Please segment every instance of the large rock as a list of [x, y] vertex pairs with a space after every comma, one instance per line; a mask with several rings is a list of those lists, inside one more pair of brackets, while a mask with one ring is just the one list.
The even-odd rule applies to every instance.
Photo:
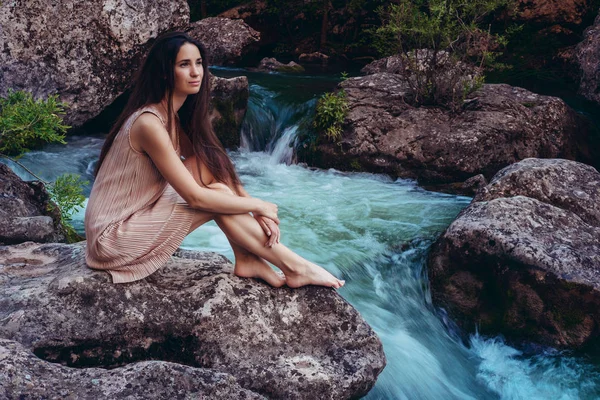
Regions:
[[98, 368], [71, 368], [47, 362], [37, 357], [33, 353], [17, 342], [0, 338], [0, 393], [7, 399], [15, 398], [58, 399], [70, 398], [77, 399], [126, 399], [130, 400], [161, 399], [196, 399], [200, 398], [215, 399], [267, 399], [258, 394], [240, 387], [233, 376], [208, 369], [191, 367], [174, 363], [159, 361], [144, 361], [109, 370]]
[[[232, 384], [270, 398], [301, 399], [338, 399], [357, 398], [367, 393], [386, 363], [381, 342], [357, 312], [332, 289], [317, 287], [275, 289], [253, 280], [236, 278], [232, 273], [232, 267], [221, 255], [181, 251], [165, 266], [148, 278], [134, 283], [119, 285], [111, 284], [107, 273], [91, 270], [84, 265], [84, 243], [72, 245], [25, 243], [0, 249], [0, 337], [18, 342], [42, 359], [72, 367], [95, 367], [112, 368], [147, 360], [163, 360], [233, 376], [237, 382]], [[86, 379], [100, 379], [107, 375], [93, 376], [93, 369]], [[137, 382], [144, 378], [133, 373], [132, 379]], [[194, 386], [181, 388], [182, 394]]]
[[257, 50], [257, 43], [260, 39], [260, 33], [254, 30], [240, 19], [235, 20], [226, 18], [210, 17], [190, 24], [188, 34], [199, 40], [206, 46], [210, 56], [210, 65], [231, 65], [240, 62], [247, 53]]
[[89, 2], [62, 0], [51, 2], [32, 0], [25, 2], [4, 1], [0, 3], [0, 95], [5, 95], [9, 88], [30, 91], [37, 97], [58, 93], [61, 100], [67, 102], [70, 106], [65, 119], [68, 125], [79, 126], [96, 115], [124, 91], [145, 50], [144, 44], [164, 31], [187, 24], [189, 20], [189, 8], [185, 0], [160, 0], [156, 1], [138, 0], [119, 2], [108, 0]]
[[53, 207], [51, 212], [48, 207], [52, 204], [48, 193], [41, 182], [24, 182], [5, 164], [0, 163], [0, 244], [14, 244], [27, 241], [46, 242], [66, 242], [66, 234], [64, 228], [60, 222], [60, 211]]
[[460, 191], [464, 181], [481, 174], [488, 180], [503, 167], [528, 157], [579, 159], [589, 161], [587, 145], [588, 123], [559, 98], [539, 95], [520, 88], [503, 84], [487, 85], [469, 95], [460, 113], [451, 113], [439, 107], [411, 107], [411, 90], [401, 75], [382, 72], [346, 80], [340, 86], [345, 90], [350, 110], [344, 122], [342, 137], [339, 143], [329, 143], [322, 139], [313, 151], [299, 151], [300, 159], [318, 167], [386, 173], [403, 178], [416, 178], [421, 184], [452, 191]]
[[580, 347], [598, 342], [600, 330], [600, 174], [592, 167], [576, 162], [557, 159], [527, 159], [501, 170], [448, 228], [433, 246], [429, 258], [430, 279], [434, 301], [447, 309], [460, 325], [470, 331], [477, 325], [482, 334], [504, 333], [510, 340], [535, 342], [558, 347]]
[[221, 77], [211, 76], [211, 91], [210, 116], [214, 130], [225, 148], [236, 148], [240, 146], [240, 132], [242, 123], [247, 110], [249, 94], [249, 87], [247, 77], [243, 76], [226, 79]]
[[588, 29], [584, 35], [584, 40], [577, 46], [576, 55], [581, 72], [581, 76], [579, 92], [585, 97], [590, 100], [600, 103], [600, 15], [598, 15], [593, 26]]

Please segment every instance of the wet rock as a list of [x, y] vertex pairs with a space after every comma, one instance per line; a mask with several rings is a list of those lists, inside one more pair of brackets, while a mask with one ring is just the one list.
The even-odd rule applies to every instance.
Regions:
[[298, 73], [304, 72], [304, 68], [300, 65], [292, 61], [287, 64], [283, 64], [274, 58], [263, 58], [260, 63], [257, 69], [261, 71], [273, 71], [277, 72]]
[[67, 398], [90, 399], [126, 399], [130, 400], [157, 399], [196, 399], [200, 398], [219, 399], [265, 399], [265, 397], [241, 387], [233, 376], [203, 368], [196, 368], [174, 363], [159, 361], [144, 361], [109, 370], [98, 368], [71, 368], [47, 362], [37, 357], [22, 345], [16, 342], [0, 338], [0, 390], [6, 399], [17, 398], [62, 399]]
[[225, 148], [236, 148], [240, 146], [240, 133], [242, 122], [247, 110], [249, 94], [248, 78], [243, 76], [226, 79], [214, 76], [211, 76], [211, 90], [210, 117], [212, 121], [213, 128]]
[[590, 100], [600, 103], [600, 14], [596, 19], [594, 25], [586, 30], [583, 41], [577, 47], [576, 52], [576, 56], [581, 72], [581, 76], [579, 92], [585, 97]]
[[257, 44], [260, 39], [260, 33], [254, 30], [240, 19], [231, 19], [225, 18], [211, 17], [189, 24], [191, 29], [188, 33], [193, 37], [198, 39], [206, 46], [210, 56], [210, 65], [233, 65], [240, 62], [244, 56], [250, 52], [257, 50]]
[[325, 54], [318, 52], [314, 52], [310, 53], [304, 53], [299, 56], [300, 63], [304, 64], [324, 66], [328, 66], [327, 65], [329, 61], [329, 56]]
[[107, 0], [92, 2], [61, 0], [50, 3], [38, 0], [33, 0], [26, 3], [5, 1], [0, 4], [0, 95], [5, 95], [9, 88], [30, 91], [37, 97], [45, 97], [51, 94], [59, 94], [61, 100], [69, 104], [65, 121], [68, 125], [79, 126], [89, 119], [97, 115], [125, 90], [146, 49], [144, 44], [164, 31], [187, 24], [189, 20], [189, 7], [184, 0], [169, 1], [165, 0], [154, 1], [138, 0], [127, 2], [115, 2]]
[[147, 360], [169, 361], [233, 376], [241, 388], [272, 398], [301, 399], [334, 399], [357, 398], [367, 393], [386, 363], [381, 342], [357, 312], [333, 290], [317, 287], [275, 289], [254, 280], [237, 278], [232, 273], [232, 266], [221, 255], [180, 250], [166, 266], [142, 281], [119, 285], [111, 284], [107, 273], [91, 270], [84, 265], [84, 243], [71, 245], [26, 243], [0, 249], [0, 337], [18, 342], [42, 359], [72, 367], [117, 367]]
[[557, 159], [527, 159], [501, 170], [448, 228], [433, 246], [429, 260], [430, 279], [434, 301], [447, 309], [463, 328], [470, 332], [477, 325], [482, 334], [503, 334], [513, 341], [529, 341], [557, 347], [580, 347], [598, 342], [600, 322], [600, 174], [592, 167], [572, 161]]
[[60, 223], [60, 215], [58, 210], [49, 211], [50, 200], [49, 195], [44, 186], [41, 182], [23, 182], [7, 165], [0, 163], [0, 244], [15, 244], [27, 241], [46, 242], [63, 242], [67, 240], [64, 229]]
[[449, 188], [479, 174], [489, 179], [503, 167], [528, 157], [553, 158], [557, 157], [590, 161], [588, 145], [588, 123], [559, 98], [535, 94], [524, 89], [503, 84], [487, 84], [467, 97], [460, 112], [452, 113], [440, 107], [412, 107], [411, 88], [401, 75], [382, 72], [362, 77], [350, 78], [339, 85], [345, 90], [350, 110], [344, 122], [341, 140], [337, 143], [329, 143], [320, 138], [314, 151], [298, 152], [299, 159], [317, 167], [352, 170], [352, 165], [358, 163], [364, 171], [385, 173], [398, 177], [417, 179], [420, 184], [434, 187]]

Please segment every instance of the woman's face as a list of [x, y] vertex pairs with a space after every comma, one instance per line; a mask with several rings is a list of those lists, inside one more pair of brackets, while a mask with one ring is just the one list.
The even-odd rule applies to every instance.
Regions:
[[202, 61], [199, 49], [194, 44], [188, 43], [184, 43], [181, 47], [177, 55], [174, 74], [175, 76], [175, 93], [186, 95], [194, 94], [198, 93], [201, 87], [203, 75]]

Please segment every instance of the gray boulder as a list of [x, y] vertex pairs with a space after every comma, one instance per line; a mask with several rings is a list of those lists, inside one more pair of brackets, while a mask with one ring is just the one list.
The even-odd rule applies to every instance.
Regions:
[[[236, 278], [232, 273], [232, 265], [218, 254], [179, 251], [168, 264], [146, 279], [129, 284], [112, 285], [107, 273], [88, 269], [83, 261], [84, 243], [70, 245], [25, 243], [20, 245], [0, 247], [0, 337], [18, 342], [43, 360], [74, 367], [112, 368], [148, 360], [162, 360], [233, 376], [232, 389], [238, 385], [247, 390], [272, 398], [299, 399], [337, 399], [358, 398], [369, 391], [386, 363], [381, 342], [357, 312], [332, 289], [317, 287], [275, 289], [253, 280]], [[189, 385], [179, 390], [187, 393]], [[189, 367], [181, 367], [182, 374]]]
[[240, 132], [242, 123], [247, 110], [249, 94], [249, 87], [247, 77], [243, 76], [226, 79], [214, 76], [211, 76], [211, 91], [210, 116], [214, 130], [225, 148], [236, 148], [240, 146]]
[[37, 98], [57, 93], [61, 99], [70, 105], [65, 120], [68, 125], [79, 126], [89, 119], [95, 116], [125, 90], [145, 50], [144, 44], [164, 31], [187, 24], [189, 20], [189, 8], [187, 2], [180, 0], [173, 1], [163, 0], [154, 1], [136, 0], [125, 2], [102, 1], [84, 2], [61, 0], [50, 3], [38, 0], [33, 0], [26, 3], [7, 1], [0, 2], [0, 86], [0, 96], [6, 94], [8, 88], [31, 91]]
[[209, 53], [211, 65], [230, 65], [238, 63], [247, 53], [258, 50], [257, 44], [260, 39], [260, 33], [256, 31], [249, 26], [241, 19], [236, 20], [227, 18], [211, 17], [190, 24], [188, 34], [202, 42], [206, 47]]
[[448, 228], [432, 247], [429, 260], [430, 280], [434, 301], [447, 309], [460, 325], [470, 331], [477, 325], [482, 334], [496, 334], [500, 332], [516, 342], [522, 340], [560, 347], [581, 347], [598, 341], [600, 329], [600, 174], [592, 167], [572, 161], [555, 159], [527, 159], [501, 170]]
[[50, 212], [48, 208], [51, 203], [50, 197], [42, 182], [23, 182], [7, 165], [0, 163], [0, 244], [14, 244], [27, 241], [46, 242], [66, 242], [66, 233], [60, 222], [60, 212], [55, 208]]
[[273, 58], [263, 58], [257, 68], [259, 71], [274, 72], [300, 73], [305, 71], [303, 67], [291, 60], [287, 65]]
[[47, 362], [39, 358], [19, 343], [5, 339], [0, 339], [0, 392], [4, 398], [63, 399], [67, 398], [96, 400], [101, 399], [121, 399], [134, 400], [157, 399], [194, 399], [203, 398], [228, 400], [233, 399], [266, 399], [265, 397], [241, 387], [233, 376], [208, 369], [191, 367], [179, 364], [161, 361], [144, 361], [109, 370], [98, 368], [71, 368]]
[[600, 103], [600, 14], [595, 20], [594, 25], [586, 30], [583, 41], [577, 46], [576, 53], [576, 57], [578, 61], [581, 73], [580, 87], [579, 92], [585, 97], [590, 100]]
[[317, 167], [385, 173], [398, 177], [417, 179], [420, 184], [433, 189], [471, 194], [478, 187], [463, 188], [463, 182], [480, 174], [489, 180], [500, 169], [520, 160], [531, 157], [589, 160], [587, 145], [588, 122], [558, 98], [535, 94], [524, 89], [503, 84], [488, 84], [469, 95], [459, 113], [452, 113], [440, 107], [411, 107], [411, 89], [401, 75], [382, 72], [349, 79], [339, 85], [346, 91], [349, 110], [344, 122], [341, 140], [335, 144], [320, 138], [314, 151], [298, 151], [299, 159]]

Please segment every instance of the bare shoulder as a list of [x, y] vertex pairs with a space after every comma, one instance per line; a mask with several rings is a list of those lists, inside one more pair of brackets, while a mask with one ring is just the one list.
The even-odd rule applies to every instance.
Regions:
[[133, 123], [130, 129], [130, 138], [131, 144], [136, 151], [143, 152], [144, 150], [144, 144], [150, 141], [154, 142], [154, 141], [163, 137], [168, 139], [168, 135], [160, 119], [154, 114], [145, 112], [141, 114]]

